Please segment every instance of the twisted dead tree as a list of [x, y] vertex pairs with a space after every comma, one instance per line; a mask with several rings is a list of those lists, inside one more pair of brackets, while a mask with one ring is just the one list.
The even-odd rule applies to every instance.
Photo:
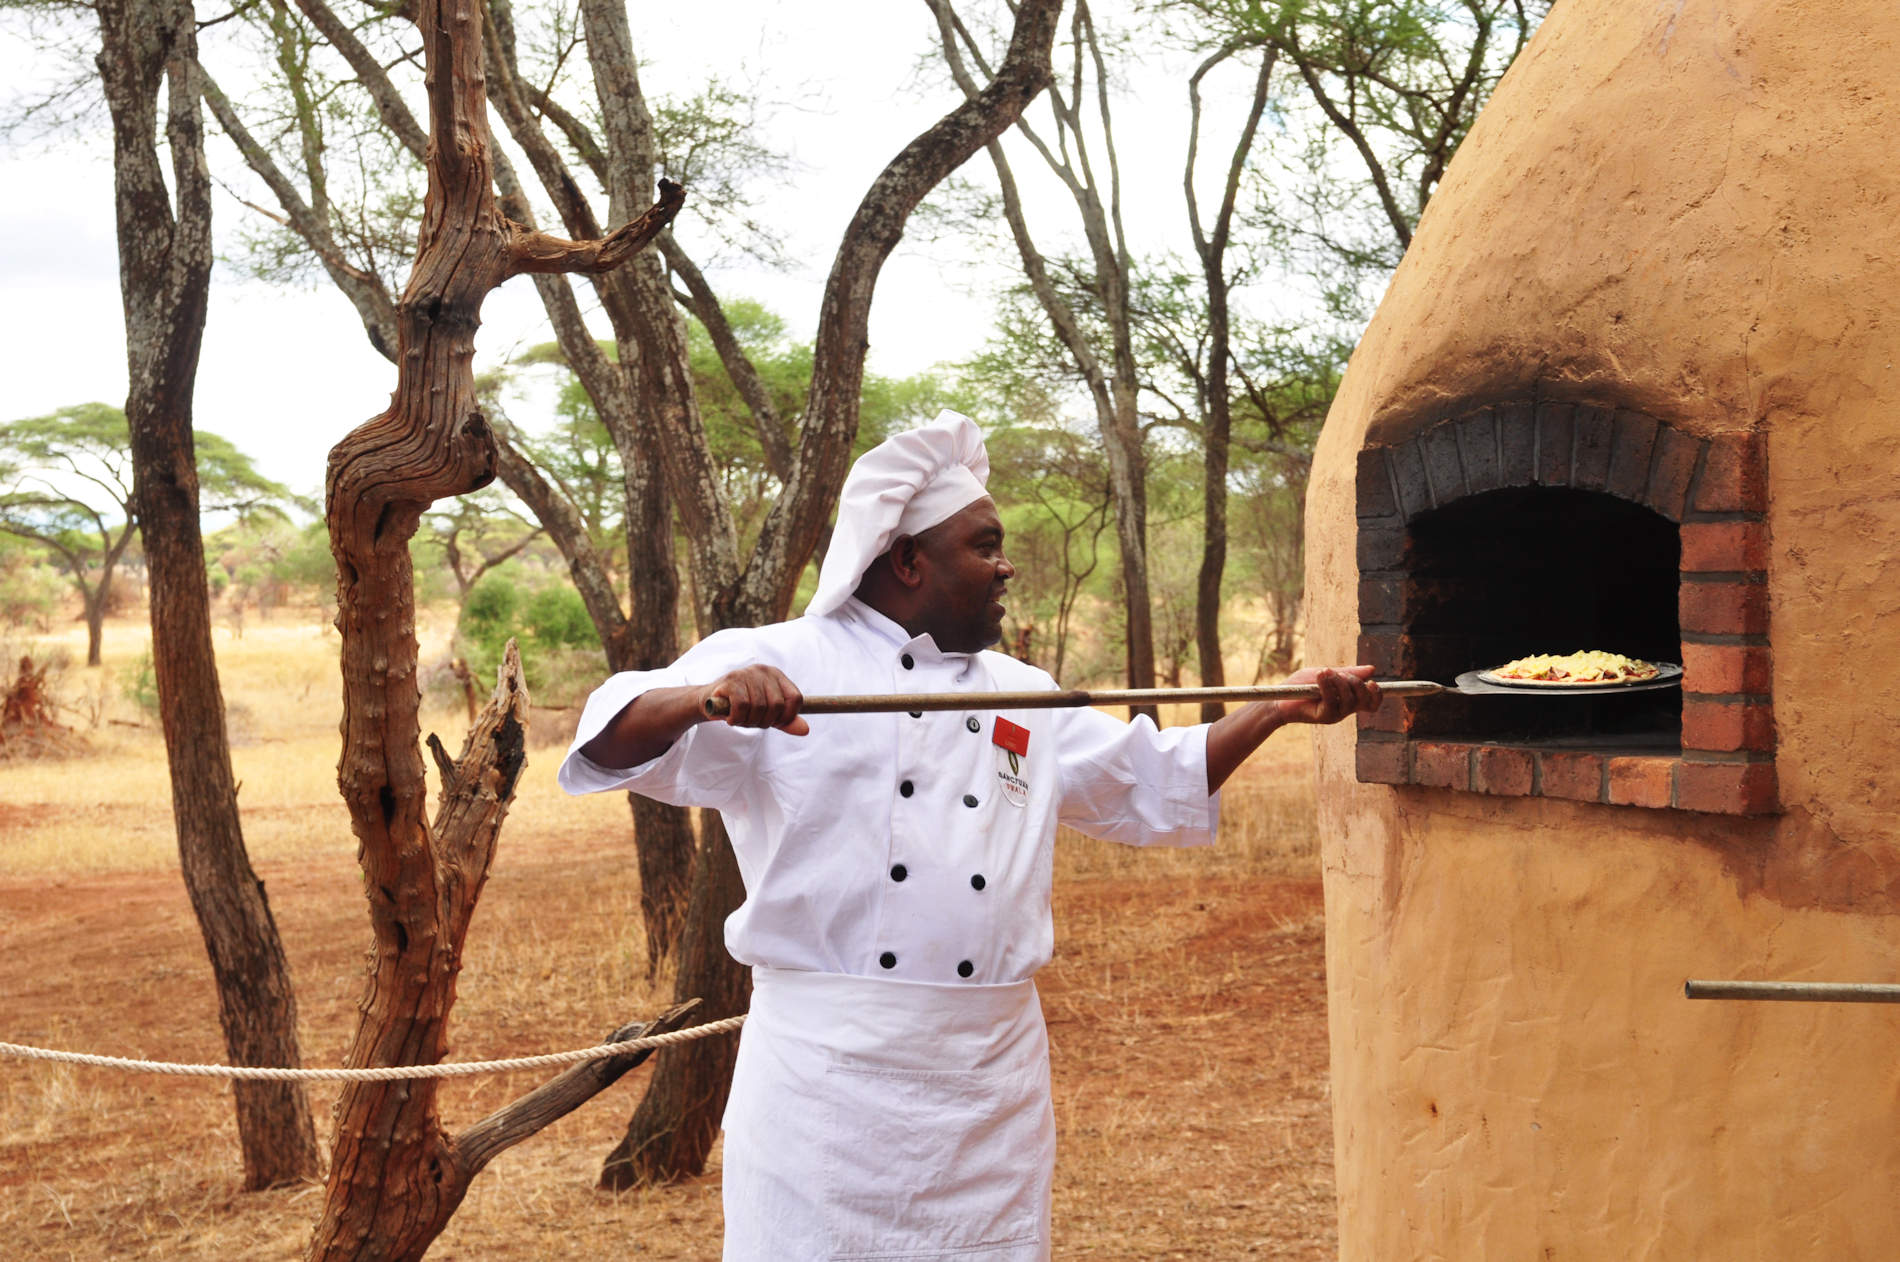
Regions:
[[[592, 290], [613, 330], [618, 356], [602, 351], [566, 278], [548, 270], [534, 276], [559, 344], [614, 442], [623, 469], [629, 605], [558, 487], [502, 442], [495, 472], [526, 502], [562, 550], [615, 670], [657, 666], [675, 657], [676, 526], [687, 547], [699, 633], [784, 618], [804, 567], [827, 527], [858, 430], [870, 307], [878, 276], [918, 203], [943, 179], [1007, 127], [1049, 82], [1051, 49], [1064, 0], [1023, 0], [1013, 5], [1011, 42], [990, 81], [907, 144], [872, 182], [843, 232], [820, 308], [811, 382], [795, 440], [782, 433], [785, 418], [756, 414], [762, 444], [783, 486], [748, 551], [729, 504], [696, 398], [674, 281], [710, 329], [722, 323], [716, 299], [678, 242], [661, 239], [666, 261], [645, 253], [597, 280]], [[520, 173], [495, 152], [491, 165], [504, 213], [525, 227], [531, 210], [524, 182], [530, 172], [571, 238], [592, 238], [597, 215], [568, 161], [577, 156], [609, 196], [605, 222], [623, 221], [643, 200], [658, 162], [658, 138], [641, 89], [627, 9], [613, 0], [581, 0], [579, 12], [595, 99], [578, 112], [563, 107], [516, 67], [511, 5], [487, 0], [489, 102], [528, 162]], [[719, 927], [744, 895], [736, 864], [717, 816], [708, 817], [697, 848], [680, 812], [638, 797], [633, 800], [648, 943], [658, 951], [677, 936], [677, 994], [702, 998], [708, 1020], [732, 1015], [746, 1006], [750, 975], [725, 952]], [[700, 1173], [719, 1128], [734, 1058], [730, 1041], [710, 1040], [659, 1057], [649, 1091], [600, 1176], [612, 1188], [657, 1182]], [[207, 83], [206, 102], [248, 163], [273, 190], [285, 219], [360, 313], [372, 344], [387, 355], [399, 343], [394, 305], [366, 260], [352, 260], [318, 210], [248, 131], [230, 102]], [[420, 159], [430, 146], [388, 70], [326, 0], [295, 0], [295, 8], [345, 61], [400, 147]], [[743, 385], [752, 371], [733, 340], [717, 338], [727, 370], [753, 405], [766, 395]]]
[[[517, 654], [507, 653], [495, 693], [455, 760], [432, 738], [443, 794], [430, 818], [419, 722], [414, 586], [408, 543], [431, 503], [484, 486], [495, 477], [495, 441], [477, 403], [472, 357], [482, 301], [502, 281], [521, 273], [608, 272], [646, 246], [676, 215], [685, 195], [678, 185], [663, 184], [660, 201], [632, 222], [599, 239], [574, 241], [543, 234], [507, 218], [496, 202], [483, 66], [482, 7], [421, 0], [414, 10], [424, 49], [429, 110], [428, 185], [415, 265], [395, 312], [397, 386], [387, 410], [352, 432], [331, 452], [326, 489], [328, 530], [337, 567], [344, 713], [339, 785], [357, 837], [375, 942], [349, 1065], [433, 1064], [443, 1058], [464, 939], [525, 759], [526, 694]], [[331, 1262], [419, 1258], [453, 1213], [481, 1162], [538, 1127], [525, 1124], [546, 1111], [528, 1108], [517, 1125], [487, 1128], [480, 1143], [446, 1134], [439, 1120], [434, 1079], [409, 1083], [351, 1083], [339, 1100], [325, 1204], [306, 1256]]]

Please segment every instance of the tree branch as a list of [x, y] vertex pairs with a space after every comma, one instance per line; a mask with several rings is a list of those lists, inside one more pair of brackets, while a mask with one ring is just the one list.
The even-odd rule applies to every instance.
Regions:
[[1393, 194], [1383, 166], [1366, 137], [1355, 121], [1342, 111], [1326, 91], [1312, 65], [1301, 55], [1296, 44], [1293, 49], [1296, 66], [1319, 107], [1349, 139], [1365, 164], [1388, 220], [1402, 248], [1410, 248], [1411, 229]]
[[352, 264], [337, 245], [327, 223], [310, 208], [267, 150], [255, 140], [217, 83], [199, 65], [194, 76], [200, 95], [250, 168], [268, 185], [284, 210], [284, 223], [308, 245], [333, 281], [355, 308], [373, 347], [386, 358], [394, 360], [397, 342], [395, 303], [379, 276]]
[[[453, 1139], [450, 1150], [471, 1179], [496, 1156], [575, 1110], [650, 1057], [654, 1049], [644, 1048], [621, 1055], [580, 1062], [553, 1079], [474, 1124]], [[613, 1032], [603, 1043], [620, 1043], [677, 1029], [701, 1001], [694, 999], [672, 1006], [651, 1022], [628, 1024]]]
[[896, 246], [912, 211], [929, 191], [1014, 122], [1051, 80], [1050, 56], [1062, 0], [1021, 0], [1009, 49], [991, 82], [978, 96], [959, 105], [906, 146], [873, 181], [847, 227], [828, 279], [819, 315], [811, 387], [793, 475], [766, 518], [744, 578], [749, 605], [764, 611], [788, 606], [800, 572], [822, 532], [845, 473], [858, 424], [871, 299], [882, 264]]
[[578, 272], [598, 275], [612, 270], [653, 242], [678, 213], [684, 201], [684, 188], [678, 184], [663, 178], [659, 181], [659, 199], [645, 213], [604, 237], [590, 241], [570, 241], [515, 224], [511, 226], [507, 275]]
[[733, 333], [722, 306], [698, 267], [669, 231], [659, 236], [659, 250], [670, 268], [685, 283], [689, 300], [687, 305], [705, 327], [729, 377], [753, 417], [768, 467], [781, 484], [789, 480], [792, 462], [791, 449], [782, 420], [752, 362]]
[[382, 119], [406, 149], [419, 161], [427, 161], [428, 137], [383, 67], [354, 33], [323, 0], [295, 0], [297, 6], [337, 52], [343, 56], [375, 104]]

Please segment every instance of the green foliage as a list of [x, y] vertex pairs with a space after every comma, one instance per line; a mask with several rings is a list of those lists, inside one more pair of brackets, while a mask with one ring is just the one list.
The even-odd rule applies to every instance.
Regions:
[[37, 549], [28, 542], [0, 533], [0, 627], [29, 627], [42, 632], [48, 630], [58, 609], [62, 581], [53, 567], [45, 562]]
[[155, 669], [152, 655], [148, 649], [137, 661], [121, 669], [119, 680], [121, 693], [129, 700], [148, 718], [155, 719], [159, 714], [159, 700], [156, 688]]
[[1159, 11], [1175, 32], [1204, 47], [1270, 53], [1278, 59], [1277, 87], [1247, 227], [1276, 255], [1314, 283], [1321, 315], [1355, 324], [1363, 321], [1454, 154], [1502, 75], [1550, 9], [1550, 0], [1160, 0]]
[[571, 586], [550, 584], [530, 596], [522, 611], [522, 626], [528, 642], [537, 648], [581, 648], [598, 644], [598, 638], [582, 598]]
[[300, 527], [283, 517], [254, 514], [243, 517], [205, 536], [207, 572], [213, 595], [254, 606], [263, 612], [291, 603], [328, 604], [335, 594], [335, 569], [328, 545], [326, 525], [320, 518]]
[[[557, 344], [547, 343], [530, 348], [513, 361], [517, 367], [556, 365], [563, 373], [552, 423], [529, 434], [517, 428], [513, 435], [520, 448], [577, 507], [597, 549], [610, 558], [625, 555], [619, 536], [623, 478], [617, 452], [586, 391], [569, 369]], [[755, 418], [731, 379], [703, 323], [687, 319], [688, 364], [702, 423], [744, 546], [749, 545], [777, 493], [778, 483], [770, 469]], [[794, 449], [810, 383], [813, 348], [791, 338], [783, 319], [756, 301], [735, 299], [722, 304], [727, 322], [764, 388]], [[866, 374], [861, 389], [860, 423], [853, 454], [860, 454], [893, 433], [927, 420], [946, 407], [975, 412], [979, 396], [938, 374], [930, 371], [903, 379]], [[613, 357], [612, 343], [601, 345]]]
[[781, 262], [781, 236], [772, 222], [755, 214], [759, 196], [753, 190], [781, 183], [792, 165], [787, 156], [760, 142], [758, 120], [761, 102], [756, 94], [714, 78], [689, 97], [658, 97], [651, 110], [660, 171], [694, 191], [686, 212], [704, 221], [718, 239], [766, 262]]
[[456, 632], [456, 651], [466, 659], [478, 680], [492, 680], [508, 639], [514, 637], [532, 688], [546, 684], [545, 673], [556, 665], [563, 677], [571, 673], [572, 658], [583, 658], [597, 677], [605, 661], [595, 629], [578, 592], [564, 583], [555, 583], [525, 592], [508, 574], [498, 571], [489, 574], [473, 586], [464, 605]]

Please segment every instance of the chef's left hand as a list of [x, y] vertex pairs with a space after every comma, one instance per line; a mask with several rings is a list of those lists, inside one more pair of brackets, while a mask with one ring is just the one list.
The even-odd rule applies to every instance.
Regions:
[[1281, 721], [1320, 724], [1333, 723], [1359, 712], [1376, 710], [1382, 701], [1379, 686], [1371, 681], [1373, 668], [1370, 664], [1346, 667], [1306, 668], [1292, 675], [1282, 682], [1289, 684], [1316, 684], [1322, 693], [1318, 698], [1282, 701], [1278, 703]]

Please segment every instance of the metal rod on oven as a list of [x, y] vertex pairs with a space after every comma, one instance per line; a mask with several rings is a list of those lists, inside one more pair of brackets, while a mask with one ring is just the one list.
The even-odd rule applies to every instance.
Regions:
[[1811, 1002], [1900, 1003], [1900, 985], [1868, 983], [1830, 983], [1687, 980], [1684, 986], [1686, 998]]

